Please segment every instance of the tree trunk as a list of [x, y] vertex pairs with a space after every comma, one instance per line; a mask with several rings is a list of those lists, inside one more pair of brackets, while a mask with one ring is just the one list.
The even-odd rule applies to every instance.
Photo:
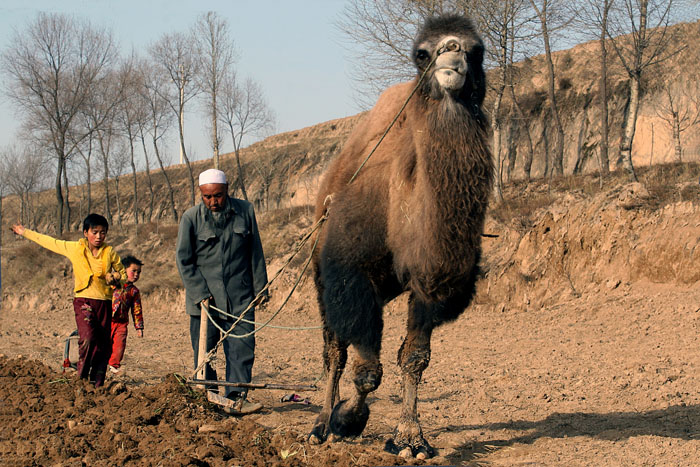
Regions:
[[164, 168], [157, 144], [157, 138], [154, 134], [153, 143], [156, 156], [157, 159], [168, 188], [169, 197], [170, 201], [172, 218], [174, 222], [177, 222], [178, 216], [175, 205], [173, 189], [168, 176]]
[[59, 156], [58, 163], [55, 185], [56, 205], [56, 230], [57, 236], [61, 236], [63, 232], [63, 209], [64, 203], [63, 199], [61, 179], [63, 172], [65, 164], [65, 156]]
[[245, 186], [243, 169], [240, 160], [240, 154], [238, 149], [236, 149], [235, 154], [237, 166], [238, 174], [238, 185], [242, 193], [243, 198], [248, 202], [247, 192]]
[[601, 139], [599, 155], [599, 162], [601, 177], [609, 173], [609, 134], [608, 121], [609, 117], [607, 87], [607, 54], [606, 41], [607, 19], [609, 7], [608, 0], [606, 0], [603, 9], [603, 13], [601, 31], [599, 42], [600, 46], [601, 60], [600, 93], [601, 131]]
[[87, 194], [87, 212], [88, 214], [92, 212], [91, 195], [91, 168], [89, 160], [86, 162], [87, 178], [86, 184]]
[[69, 185], [67, 175], [67, 166], [68, 165], [64, 166], [63, 175], [64, 183], [66, 194], [64, 199], [65, 205], [65, 224], [66, 230], [70, 230], [71, 214], [71, 210], [69, 196]]
[[180, 114], [178, 120], [179, 131], [180, 147], [180, 152], [183, 157], [188, 170], [190, 187], [191, 201], [192, 207], [195, 203], [195, 185], [193, 171], [188, 157], [185, 149], [184, 132], [183, 119], [184, 115], [184, 111], [181, 107]]
[[212, 94], [212, 133], [213, 154], [214, 162], [214, 168], [218, 169], [220, 168], [219, 153], [219, 148], [218, 133], [217, 122], [216, 99], [216, 94], [214, 91]]
[[543, 114], [542, 126], [543, 126], [541, 138], [542, 139], [543, 155], [543, 161], [544, 165], [543, 170], [543, 178], [551, 177], [550, 166], [549, 161], [550, 163], [549, 136], [546, 115], [547, 114]]
[[628, 174], [631, 181], [638, 181], [632, 161], [632, 156], [631, 152], [636, 126], [639, 104], [639, 94], [640, 88], [639, 77], [633, 77], [630, 81], [630, 86], [627, 110], [624, 121], [624, 126], [622, 138], [620, 144], [620, 157], [617, 164], [622, 167]]
[[496, 171], [494, 179], [493, 194], [498, 201], [503, 201], [502, 186], [502, 168], [503, 168], [501, 152], [501, 136], [502, 132], [499, 124], [495, 124], [492, 129], [493, 133], [492, 140], [492, 147], [494, 164]]
[[147, 148], [144, 136], [142, 132], [140, 136], [144, 152], [144, 157], [146, 165], [146, 171], [149, 191], [150, 195], [149, 208], [148, 221], [151, 222], [153, 217], [154, 203], [155, 198], [152, 180], [150, 170], [150, 165], [149, 161]]
[[523, 165], [524, 177], [528, 182], [531, 178], [531, 173], [534, 154], [534, 145], [530, 131], [529, 120], [525, 115], [514, 92], [514, 87], [511, 83], [510, 88], [511, 97], [517, 113], [518, 117], [522, 123], [518, 125], [525, 133], [527, 145], [527, 150], [523, 159]]
[[682, 149], [680, 137], [680, 125], [679, 116], [678, 112], [673, 112], [673, 137], [675, 145], [675, 154], [677, 162], [682, 162]]
[[20, 223], [25, 224], [26, 226], [27, 222], [28, 224], [25, 212], [26, 209], [25, 204], [26, 203], [25, 196], [27, 196], [27, 192], [21, 192], [19, 196], [20, 200], [20, 210], [19, 217]]
[[545, 47], [545, 51], [548, 73], [548, 90], [551, 109], [557, 135], [557, 141], [552, 164], [552, 170], [553, 174], [559, 176], [563, 175], [564, 131], [558, 109], [555, 90], [555, 78], [554, 69], [551, 52], [549, 36], [547, 31], [546, 22], [543, 22], [542, 31]]
[[119, 176], [115, 176], [115, 196], [116, 202], [117, 218], [117, 222], [120, 228], [122, 227], [122, 223], [121, 206], [120, 199], [119, 180]]
[[583, 106], [583, 113], [582, 120], [577, 139], [576, 154], [576, 160], [573, 166], [572, 173], [575, 174], [581, 174], [590, 155], [589, 146], [586, 144], [589, 139], [589, 129], [590, 125], [589, 114], [589, 109], [590, 101], [587, 100]]
[[132, 169], [133, 187], [133, 208], [134, 220], [136, 228], [138, 234], [139, 215], [138, 204], [138, 197], [137, 180], [135, 160], [135, 154], [133, 141], [133, 137], [130, 129], [129, 134], [130, 156], [130, 164]]
[[517, 141], [519, 134], [519, 125], [517, 119], [511, 117], [509, 125], [509, 128], [506, 146], [507, 148], [507, 160], [506, 181], [510, 182], [513, 176], [517, 155]]
[[106, 153], [104, 148], [104, 144], [101, 137], [99, 139], [100, 146], [100, 150], [102, 155], [103, 162], [104, 178], [103, 182], [105, 194], [105, 213], [108, 220], [111, 225], [113, 221], [110, 202], [109, 187], [109, 176], [108, 157]]

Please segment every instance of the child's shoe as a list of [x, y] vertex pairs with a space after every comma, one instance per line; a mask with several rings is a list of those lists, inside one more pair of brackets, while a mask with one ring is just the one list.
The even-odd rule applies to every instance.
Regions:
[[117, 368], [116, 368], [109, 364], [108, 369], [112, 374], [114, 376], [124, 376], [125, 372], [124, 368], [121, 366]]

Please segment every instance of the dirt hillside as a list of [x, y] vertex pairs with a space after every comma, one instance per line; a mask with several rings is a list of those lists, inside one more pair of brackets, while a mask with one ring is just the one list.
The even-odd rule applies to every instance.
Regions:
[[[432, 359], [420, 389], [419, 409], [425, 435], [439, 453], [426, 464], [445, 465], [696, 465], [700, 450], [700, 266], [695, 255], [700, 236], [699, 166], [679, 164], [640, 171], [640, 184], [628, 184], [613, 176], [600, 188], [594, 176], [507, 186], [505, 203], [493, 206], [485, 231], [483, 272], [475, 302], [456, 322], [437, 329], [432, 339]], [[0, 458], [8, 465], [401, 465], [404, 461], [381, 450], [392, 431], [400, 408], [400, 375], [395, 363], [405, 326], [405, 296], [385, 307], [384, 381], [370, 399], [371, 416], [362, 438], [315, 447], [304, 441], [320, 408], [322, 391], [298, 392], [299, 402], [281, 402], [291, 391], [255, 390], [250, 397], [265, 404], [264, 412], [239, 419], [225, 416], [180, 382], [191, 370], [191, 353], [181, 292], [173, 262], [175, 229], [152, 226], [135, 237], [115, 229], [109, 238], [120, 251], [130, 251], [146, 259], [143, 282], [146, 335], [142, 340], [130, 333], [125, 360], [126, 374], [98, 392], [60, 372], [64, 341], [75, 326], [70, 303], [71, 268], [60, 258], [22, 240], [8, 241], [3, 253], [3, 302], [0, 320]], [[320, 330], [313, 288], [307, 277], [274, 321], [258, 334], [254, 381], [318, 384], [322, 373]], [[311, 223], [307, 207], [266, 212], [260, 221], [271, 276], [280, 268]], [[279, 309], [302, 266], [305, 251], [275, 283], [271, 302], [257, 313], [256, 320], [263, 323]], [[352, 383], [344, 376], [341, 391], [348, 395]]]

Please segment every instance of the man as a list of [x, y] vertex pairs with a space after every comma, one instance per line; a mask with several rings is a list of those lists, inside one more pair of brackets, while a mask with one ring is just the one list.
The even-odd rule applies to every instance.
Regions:
[[[251, 203], [228, 196], [228, 184], [224, 172], [213, 168], [200, 173], [198, 182], [203, 202], [185, 211], [180, 222], [177, 242], [176, 261], [186, 292], [186, 306], [190, 319], [190, 334], [196, 368], [198, 360], [199, 334], [202, 306], [213, 306], [232, 316], [227, 316], [209, 307], [210, 317], [226, 332], [267, 283], [266, 265], [253, 207]], [[226, 382], [251, 382], [255, 340], [253, 334], [244, 338], [228, 337], [223, 344], [226, 361]], [[240, 388], [226, 387], [224, 395], [235, 402], [232, 408], [224, 408], [228, 413], [239, 414], [253, 413], [261, 409], [263, 405], [246, 401], [247, 392]], [[211, 350], [222, 337], [221, 331], [208, 320], [207, 342], [206, 349]], [[254, 325], [241, 321], [236, 326], [232, 334], [242, 335], [253, 331]], [[217, 380], [215, 370], [207, 363], [204, 378]], [[254, 313], [252, 308], [245, 314], [244, 319], [254, 322]]]

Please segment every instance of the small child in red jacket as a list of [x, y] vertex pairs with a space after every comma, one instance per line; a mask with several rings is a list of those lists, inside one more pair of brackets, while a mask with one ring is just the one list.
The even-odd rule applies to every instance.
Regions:
[[126, 270], [127, 280], [123, 287], [114, 291], [112, 302], [112, 317], [111, 328], [112, 350], [109, 362], [109, 369], [113, 374], [118, 375], [122, 373], [121, 361], [123, 357], [127, 340], [129, 317], [129, 311], [131, 311], [135, 328], [139, 337], [143, 338], [144, 323], [142, 313], [141, 299], [139, 289], [133, 284], [139, 279], [143, 263], [133, 256], [129, 255], [122, 258], [122, 263]]

